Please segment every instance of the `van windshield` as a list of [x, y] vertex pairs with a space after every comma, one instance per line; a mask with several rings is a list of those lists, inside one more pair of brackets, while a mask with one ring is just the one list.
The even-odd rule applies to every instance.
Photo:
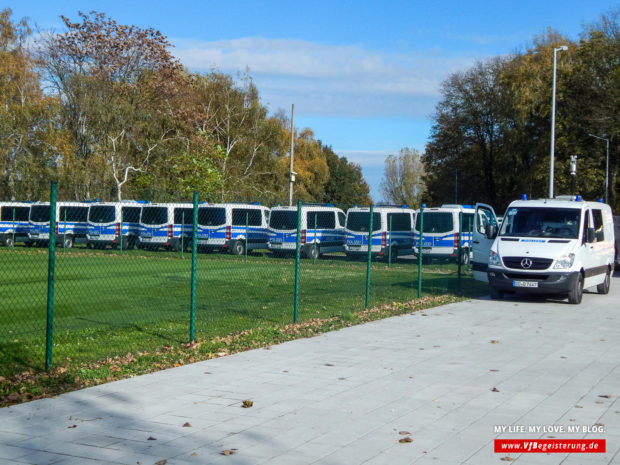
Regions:
[[[423, 219], [424, 233], [446, 233], [451, 232], [456, 229], [453, 223], [453, 214], [450, 212], [431, 212], [423, 212]], [[416, 219], [416, 230], [420, 231], [420, 225], [421, 215], [419, 214]]]
[[[362, 232], [369, 232], [369, 224], [370, 216], [369, 212], [349, 212], [347, 216], [346, 223], [346, 229], [351, 231]], [[381, 214], [373, 211], [373, 231], [378, 231], [382, 229], [381, 220]]]
[[141, 223], [151, 225], [158, 225], [168, 223], [168, 212], [166, 207], [144, 207], [142, 211], [141, 218]]
[[293, 230], [297, 229], [297, 210], [272, 210], [270, 218], [270, 226], [272, 229], [289, 230]]
[[545, 237], [574, 239], [578, 238], [580, 222], [580, 209], [541, 207], [513, 207], [508, 209], [504, 217], [499, 236], [530, 237]]
[[89, 216], [88, 218], [90, 222], [95, 223], [111, 223], [115, 221], [115, 210], [114, 206], [108, 206], [96, 205], [90, 207]]

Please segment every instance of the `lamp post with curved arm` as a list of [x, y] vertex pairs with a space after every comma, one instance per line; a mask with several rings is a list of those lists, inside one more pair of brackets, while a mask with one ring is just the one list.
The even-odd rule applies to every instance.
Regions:
[[554, 151], [555, 129], [555, 122], [556, 80], [557, 56], [557, 51], [565, 51], [569, 49], [566, 45], [563, 45], [554, 49], [553, 64], [553, 73], [552, 96], [552, 104], [551, 127], [550, 157], [550, 167], [549, 190], [549, 198], [554, 198]]

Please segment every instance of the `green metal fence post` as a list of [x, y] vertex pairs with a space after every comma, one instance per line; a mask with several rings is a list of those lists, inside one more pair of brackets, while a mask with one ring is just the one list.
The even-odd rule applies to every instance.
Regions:
[[57, 181], [51, 182], [50, 199], [50, 210], [49, 233], [48, 256], [48, 282], [47, 305], [46, 338], [46, 347], [45, 370], [49, 371], [52, 363], [53, 331], [54, 290], [55, 280], [55, 247], [56, 237], [55, 233], [56, 221], [56, 209]]
[[389, 218], [389, 232], [388, 236], [389, 240], [388, 245], [388, 267], [391, 268], [392, 260], [392, 249], [391, 242], [392, 236], [391, 238], [392, 230], [392, 221], [393, 217], [391, 215]]
[[314, 217], [314, 231], [313, 252], [313, 264], [316, 264], [317, 255], [317, 214], [315, 214]]
[[301, 200], [298, 200], [297, 209], [297, 223], [296, 244], [295, 267], [294, 299], [294, 316], [293, 320], [296, 324], [298, 320], [298, 308], [299, 286], [300, 262], [301, 229], [301, 210], [302, 204]]
[[191, 273], [191, 285], [190, 308], [190, 332], [189, 336], [190, 342], [194, 342], [195, 338], [196, 299], [196, 295], [197, 249], [197, 233], [198, 211], [198, 192], [194, 190], [193, 197], [193, 223], [192, 246]]
[[247, 262], [248, 246], [249, 225], [249, 214], [250, 213], [246, 212], [246, 221], [245, 238], [244, 257], [244, 261]]
[[124, 213], [121, 205], [121, 215], [119, 229], [119, 246], [120, 256], [124, 255], [123, 254], [123, 215]]
[[373, 204], [370, 205], [369, 220], [368, 245], [367, 260], [366, 286], [365, 301], [365, 308], [369, 308], [370, 290], [371, 264], [372, 252], [373, 221]]
[[67, 213], [65, 208], [64, 215], [63, 234], [63, 253], [65, 252], [66, 234], [67, 225], [66, 216]]
[[419, 215], [420, 215], [419, 239], [418, 246], [418, 298], [422, 297], [422, 273], [423, 251], [423, 233], [424, 229], [423, 220], [423, 209], [425, 208], [425, 204], [422, 204]]
[[181, 259], [184, 259], [184, 245], [185, 223], [184, 217], [185, 211], [182, 211], [182, 221], [180, 238], [181, 242]]
[[15, 231], [16, 227], [15, 220], [15, 207], [13, 208], [12, 217], [13, 224], [12, 227], [12, 236], [11, 249], [14, 250], [15, 248]]

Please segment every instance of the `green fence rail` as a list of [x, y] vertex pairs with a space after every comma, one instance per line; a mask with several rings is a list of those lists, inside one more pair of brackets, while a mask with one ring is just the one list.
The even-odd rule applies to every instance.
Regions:
[[[355, 254], [347, 254], [328, 233], [339, 228], [341, 245], [346, 212], [335, 208], [307, 205], [269, 209], [232, 203], [225, 207], [198, 201], [200, 193], [173, 207], [180, 212], [175, 221], [166, 227], [162, 243], [154, 242], [155, 233], [147, 227], [130, 232], [136, 214], [122, 208], [116, 222], [111, 215], [113, 234], [104, 241], [104, 233], [89, 229], [86, 236], [66, 227], [73, 210], [65, 210], [63, 217], [54, 213], [67, 199], [56, 200], [56, 183], [51, 185], [47, 233], [28, 236], [20, 242], [11, 236], [10, 246], [0, 248], [0, 376], [10, 376], [29, 369], [39, 371], [67, 363], [91, 362], [129, 353], [148, 352], [164, 346], [223, 337], [240, 332], [338, 316], [352, 319], [366, 308], [409, 301], [428, 295], [456, 294], [462, 289], [474, 296], [477, 288], [468, 269], [453, 259], [442, 261], [418, 260], [412, 249], [399, 250], [391, 245], [395, 227], [390, 218], [383, 233], [377, 232], [372, 205]], [[147, 225], [154, 225], [170, 204], [145, 203], [141, 211]], [[266, 227], [269, 221], [279, 232], [270, 236], [268, 249]], [[413, 245], [422, 252], [422, 236]], [[233, 226], [224, 226], [227, 215], [232, 218]], [[377, 252], [374, 247], [375, 241], [384, 241]], [[154, 218], [146, 218], [147, 205]]]

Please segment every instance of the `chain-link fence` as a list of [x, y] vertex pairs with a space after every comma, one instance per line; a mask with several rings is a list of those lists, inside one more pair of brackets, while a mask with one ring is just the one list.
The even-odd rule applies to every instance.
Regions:
[[274, 327], [310, 319], [349, 318], [367, 307], [413, 300], [423, 295], [471, 292], [472, 282], [468, 267], [469, 248], [466, 228], [461, 224], [448, 255], [419, 260], [418, 247], [422, 243], [422, 256], [429, 251], [419, 224], [425, 214], [400, 206], [376, 206], [344, 210], [332, 205], [302, 204], [269, 208], [255, 203], [199, 203], [199, 195], [173, 203], [138, 201], [108, 202], [80, 202], [57, 200], [53, 183], [49, 203], [0, 202], [0, 304], [0, 376], [8, 376], [29, 369], [39, 371], [69, 360], [76, 363], [90, 362], [118, 355], [150, 351], [168, 345], [177, 345], [198, 338], [207, 340], [261, 327]]

